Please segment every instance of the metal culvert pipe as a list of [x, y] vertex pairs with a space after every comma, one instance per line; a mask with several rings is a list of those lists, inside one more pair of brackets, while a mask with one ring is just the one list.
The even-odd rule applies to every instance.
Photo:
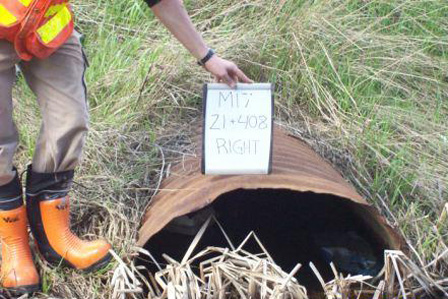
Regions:
[[[229, 226], [241, 220], [235, 227], [247, 225], [256, 225], [247, 229], [256, 231], [265, 225], [271, 227], [266, 238], [277, 237], [271, 235], [283, 235], [283, 240], [273, 240], [273, 244], [283, 242], [280, 257], [295, 252], [300, 256], [299, 251], [313, 251], [302, 246], [307, 242], [297, 243], [292, 241], [295, 237], [302, 238], [304, 230], [310, 230], [307, 235], [317, 233], [331, 239], [332, 229], [338, 227], [342, 230], [352, 227], [354, 231], [362, 226], [369, 239], [381, 249], [403, 249], [404, 243], [402, 238], [366, 200], [327, 162], [302, 141], [288, 134], [276, 127], [274, 131], [273, 162], [271, 175], [249, 175], [215, 176], [201, 174], [201, 158], [199, 152], [195, 158], [189, 158], [172, 168], [170, 176], [164, 180], [159, 192], [154, 198], [144, 217], [139, 233], [138, 245], [147, 247], [152, 244], [154, 249], [166, 252], [171, 249], [161, 247], [182, 247], [179, 241], [172, 240], [165, 244], [167, 238], [172, 239], [172, 236], [163, 235], [164, 229], [181, 216], [188, 215], [207, 207], [214, 207], [221, 210], [223, 217], [230, 217]], [[271, 231], [276, 222], [286, 224], [282, 226], [281, 233]], [[262, 217], [261, 221], [248, 223], [246, 218], [256, 218], [258, 213]], [[232, 212], [249, 209], [252, 211], [245, 215]], [[287, 246], [298, 246], [297, 250], [284, 251]], [[319, 232], [313, 232], [314, 227], [319, 227]], [[344, 242], [344, 238], [338, 238], [338, 243]], [[226, 207], [231, 211], [225, 211]], [[311, 224], [315, 220], [317, 224]]]

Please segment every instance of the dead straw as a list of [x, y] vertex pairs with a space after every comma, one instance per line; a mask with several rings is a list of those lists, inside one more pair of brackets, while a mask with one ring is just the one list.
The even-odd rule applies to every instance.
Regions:
[[[279, 298], [302, 299], [309, 298], [305, 287], [299, 284], [295, 277], [302, 267], [298, 263], [290, 273], [285, 272], [277, 265], [253, 230], [249, 233], [242, 243], [235, 247], [219, 222], [214, 216], [210, 216], [201, 227], [180, 262], [164, 253], [163, 257], [166, 263], [163, 268], [146, 249], [138, 249], [140, 254], [148, 256], [159, 269], [155, 274], [149, 273], [149, 279], [144, 279], [148, 292], [148, 298], [155, 299], [161, 299], [190, 298], [194, 299], [247, 298]], [[401, 251], [393, 250], [385, 250], [385, 267], [376, 278], [363, 275], [344, 275], [339, 272], [334, 264], [330, 264], [335, 278], [330, 281], [326, 282], [313, 263], [309, 265], [321, 285], [325, 298], [332, 299], [355, 298], [370, 298], [377, 299], [385, 297], [390, 298], [419, 298], [425, 294], [435, 298], [448, 298], [446, 287], [448, 280], [444, 279], [435, 280], [422, 268], [418, 266]], [[138, 269], [133, 266], [127, 267], [115, 253], [112, 253], [119, 263], [112, 280], [114, 298], [126, 298], [130, 295], [134, 297], [142, 292], [141, 284], [136, 276], [143, 278], [141, 274], [136, 274], [143, 266]], [[210, 246], [198, 252], [197, 247], [205, 233], [212, 223], [217, 224], [228, 243], [228, 248]], [[245, 249], [249, 243], [258, 245], [260, 252], [256, 253], [250, 252]], [[442, 258], [446, 253], [442, 253], [437, 259]]]
[[[176, 298], [280, 298], [303, 299], [308, 298], [305, 287], [301, 286], [294, 277], [300, 269], [300, 263], [289, 273], [285, 272], [275, 263], [254, 232], [250, 233], [244, 241], [235, 249], [227, 235], [222, 231], [232, 249], [215, 247], [209, 247], [193, 255], [199, 242], [212, 221], [218, 223], [214, 217], [209, 217], [195, 237], [181, 262], [176, 261], [164, 254], [164, 258], [168, 264], [164, 269], [154, 274], [155, 281], [151, 281], [154, 289], [160, 290], [158, 294], [150, 298]], [[245, 246], [251, 241], [258, 243], [261, 253], [255, 254], [246, 251]], [[195, 271], [193, 265], [199, 263], [199, 270]]]

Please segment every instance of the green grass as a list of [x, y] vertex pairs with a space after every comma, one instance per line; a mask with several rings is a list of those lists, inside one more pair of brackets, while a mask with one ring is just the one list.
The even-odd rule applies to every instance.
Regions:
[[[293, 127], [319, 151], [325, 153], [324, 147], [349, 156], [349, 162], [334, 165], [400, 230], [414, 249], [411, 258], [428, 263], [448, 247], [448, 220], [440, 218], [448, 197], [448, 7], [447, 1], [379, 0], [375, 1], [329, 0], [305, 1], [290, 0], [272, 1], [199, 0], [185, 3], [207, 41], [223, 56], [234, 60], [256, 81], [269, 81], [276, 85], [276, 117], [278, 122]], [[76, 188], [77, 202], [74, 213], [91, 213], [86, 222], [79, 221], [79, 232], [85, 234], [102, 234], [112, 240], [117, 251], [126, 258], [135, 239], [140, 218], [156, 184], [161, 163], [159, 150], [151, 145], [155, 142], [169, 149], [176, 149], [176, 135], [184, 136], [200, 122], [201, 85], [211, 80], [210, 76], [197, 67], [191, 57], [157, 22], [142, 1], [106, 0], [75, 1], [79, 27], [86, 36], [85, 44], [91, 66], [87, 72], [92, 124], [84, 161], [77, 181], [83, 185]], [[111, 278], [110, 274], [84, 279], [72, 273], [60, 276], [44, 270], [47, 285], [53, 286], [47, 293], [56, 296], [108, 296], [109, 290], [97, 286]], [[26, 162], [32, 151], [39, 122], [38, 112], [33, 98], [22, 82], [14, 93], [18, 101], [16, 117], [20, 127], [22, 145], [17, 158]], [[446, 259], [444, 264], [433, 267], [431, 271], [443, 277], [448, 275]], [[166, 151], [169, 159], [179, 159], [178, 154]], [[71, 280], [78, 286], [70, 290]]]

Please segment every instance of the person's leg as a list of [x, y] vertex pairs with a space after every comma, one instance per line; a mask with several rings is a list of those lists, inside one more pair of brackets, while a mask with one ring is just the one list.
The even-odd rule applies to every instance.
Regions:
[[85, 61], [79, 39], [75, 33], [59, 50], [48, 58], [43, 60], [35, 59], [22, 65], [22, 69], [29, 85], [36, 95], [41, 111], [43, 120], [32, 164], [34, 171], [42, 173], [55, 173], [70, 170], [74, 170], [79, 163], [88, 127], [88, 110], [86, 98], [86, 91], [84, 81]]
[[105, 241], [84, 242], [71, 233], [69, 223], [69, 202], [68, 193], [72, 185], [74, 170], [79, 163], [88, 127], [88, 113], [84, 80], [84, 73], [86, 64], [77, 32], [60, 49], [48, 58], [43, 60], [33, 60], [22, 65], [22, 70], [28, 83], [33, 91], [37, 96], [43, 119], [42, 125], [32, 165], [28, 170], [27, 183], [27, 207], [31, 228], [43, 257], [52, 264], [57, 266], [61, 264], [84, 270], [96, 268], [108, 262], [110, 245]]
[[12, 118], [12, 90], [15, 79], [15, 65], [18, 61], [18, 57], [15, 53], [13, 46], [8, 42], [0, 40], [0, 235], [2, 246], [1, 284], [4, 288], [21, 293], [33, 292], [39, 290], [39, 278], [33, 262], [29, 245], [26, 211], [23, 205], [22, 188], [17, 172], [12, 165], [13, 157], [18, 141], [18, 134]]
[[12, 44], [4, 40], [0, 40], [0, 129], [0, 186], [3, 186], [11, 182], [15, 176], [15, 172], [13, 169], [13, 158], [18, 142], [18, 135], [16, 127], [13, 121], [13, 117], [12, 90], [15, 79], [15, 65], [18, 61], [18, 58], [15, 52]]

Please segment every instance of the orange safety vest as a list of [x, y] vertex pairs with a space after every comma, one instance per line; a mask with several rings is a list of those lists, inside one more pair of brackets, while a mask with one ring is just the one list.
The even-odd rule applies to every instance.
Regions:
[[48, 57], [64, 44], [71, 35], [74, 29], [74, 17], [68, 0], [0, 0], [0, 39], [6, 39], [14, 44], [16, 51], [20, 58], [24, 60], [30, 60], [33, 56], [42, 59]]

